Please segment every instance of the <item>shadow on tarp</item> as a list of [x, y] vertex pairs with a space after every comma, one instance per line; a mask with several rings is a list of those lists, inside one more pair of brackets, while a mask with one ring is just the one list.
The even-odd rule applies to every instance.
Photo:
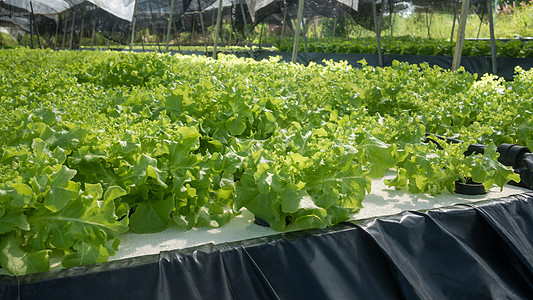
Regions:
[[409, 211], [393, 216], [340, 224], [331, 228], [292, 232], [267, 237], [217, 245], [210, 244], [186, 249], [93, 265], [15, 277], [0, 276], [0, 299], [251, 299], [451, 299], [456, 298], [479, 299], [525, 299], [533, 295], [533, 193], [526, 193], [495, 200], [423, 212]]

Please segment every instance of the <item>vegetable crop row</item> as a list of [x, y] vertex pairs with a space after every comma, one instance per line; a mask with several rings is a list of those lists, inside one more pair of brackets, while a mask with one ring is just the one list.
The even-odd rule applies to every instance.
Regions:
[[[382, 53], [387, 54], [412, 55], [447, 56], [453, 56], [455, 43], [445, 40], [432, 40], [415, 37], [404, 36], [392, 39], [389, 37], [383, 37], [381, 41]], [[331, 39], [310, 41], [308, 45], [309, 52], [373, 54], [377, 53], [376, 39], [367, 37], [353, 40], [337, 39]], [[533, 41], [509, 40], [511, 41], [496, 41], [496, 55], [499, 57], [533, 57]], [[486, 40], [482, 40], [474, 41], [468, 40], [464, 42], [462, 56], [476, 56], [487, 57], [491, 56], [491, 50], [490, 41]], [[293, 43], [289, 40], [284, 40], [279, 42], [277, 46], [280, 51], [292, 51]], [[299, 51], [305, 51], [305, 47], [304, 43], [299, 43]]]
[[[504, 142], [533, 147], [532, 97], [533, 71], [518, 70], [512, 83], [490, 76], [480, 78], [462, 71], [453, 74], [441, 69], [395, 62], [392, 67], [354, 69], [345, 63], [306, 66], [282, 63], [275, 59], [260, 62], [221, 55], [217, 61], [204, 57], [143, 53], [41, 51], [21, 48], [0, 51], [0, 264], [2, 273], [17, 275], [45, 271], [53, 267], [66, 267], [103, 262], [118, 250], [120, 234], [129, 230], [140, 233], [159, 232], [174, 224], [184, 229], [202, 226], [220, 227], [245, 208], [269, 223], [273, 229], [326, 227], [345, 220], [362, 207], [365, 196], [371, 189], [371, 178], [382, 178], [386, 169], [397, 169], [397, 178], [387, 182], [390, 186], [412, 192], [432, 193], [451, 192], [455, 181], [472, 178], [490, 188], [518, 178], [514, 173], [497, 162], [495, 146]], [[443, 145], [444, 149], [423, 142], [426, 132], [462, 139], [466, 144]], [[463, 156], [467, 146], [473, 142], [489, 145], [484, 155]]]

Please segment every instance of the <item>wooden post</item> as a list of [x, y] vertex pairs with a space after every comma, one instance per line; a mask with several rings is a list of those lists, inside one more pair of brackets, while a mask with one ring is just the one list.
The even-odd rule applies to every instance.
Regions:
[[372, 0], [372, 4], [374, 21], [376, 36], [378, 55], [379, 65], [383, 67], [383, 57], [381, 48], [380, 33], [380, 28], [378, 19], [377, 15], [376, 0]]
[[491, 51], [492, 69], [494, 75], [497, 71], [496, 56], [495, 34], [494, 29], [494, 17], [491, 0], [487, 0], [489, 17], [490, 36], [491, 44]]
[[221, 25], [222, 12], [223, 6], [223, 1], [221, 0], [219, 0], [218, 7], [217, 15], [216, 28], [213, 53], [213, 59], [216, 59], [217, 57], [217, 49], [219, 37], [219, 33]]
[[173, 13], [174, 4], [175, 0], [171, 0], [171, 4], [170, 8], [169, 17], [167, 28], [166, 45], [166, 51], [170, 50], [169, 49], [170, 37], [171, 28]]
[[291, 58], [292, 63], [295, 63], [297, 58], [299, 42], [299, 38], [301, 29], [301, 25], [303, 20], [303, 18], [304, 0], [299, 0], [297, 18], [296, 26], [295, 31], [294, 46], [293, 44], [292, 60]]
[[470, 4], [470, 0], [463, 0], [461, 8], [461, 13], [459, 23], [458, 33], [454, 53], [452, 65], [452, 72], [455, 72], [459, 68], [461, 59], [463, 44], [464, 44], [465, 36], [466, 23], [468, 15], [468, 12]]
[[138, 2], [139, 1], [135, 0], [133, 16], [132, 25], [132, 32], [130, 46], [130, 52], [133, 48], [135, 33], [137, 17], [137, 4]]

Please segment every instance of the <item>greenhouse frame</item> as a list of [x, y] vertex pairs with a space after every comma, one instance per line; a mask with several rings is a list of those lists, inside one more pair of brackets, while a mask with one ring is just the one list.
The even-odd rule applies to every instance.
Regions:
[[[495, 299], [528, 299], [533, 291], [533, 37], [519, 35], [499, 37], [496, 24], [523, 24], [533, 20], [533, 2], [495, 0], [0, 0], [0, 293], [0, 299], [434, 299], [466, 298]], [[399, 33], [398, 24], [417, 24], [417, 37]]]

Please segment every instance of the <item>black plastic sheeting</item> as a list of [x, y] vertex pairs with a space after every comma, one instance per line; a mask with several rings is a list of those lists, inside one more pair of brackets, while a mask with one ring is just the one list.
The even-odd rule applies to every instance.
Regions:
[[192, 248], [95, 265], [16, 277], [0, 276], [0, 299], [229, 299], [491, 299], [525, 299], [533, 295], [533, 193], [526, 193], [495, 200], [423, 212], [409, 211], [399, 215], [340, 224], [330, 229], [293, 232], [239, 242], [216, 245], [210, 244]]

